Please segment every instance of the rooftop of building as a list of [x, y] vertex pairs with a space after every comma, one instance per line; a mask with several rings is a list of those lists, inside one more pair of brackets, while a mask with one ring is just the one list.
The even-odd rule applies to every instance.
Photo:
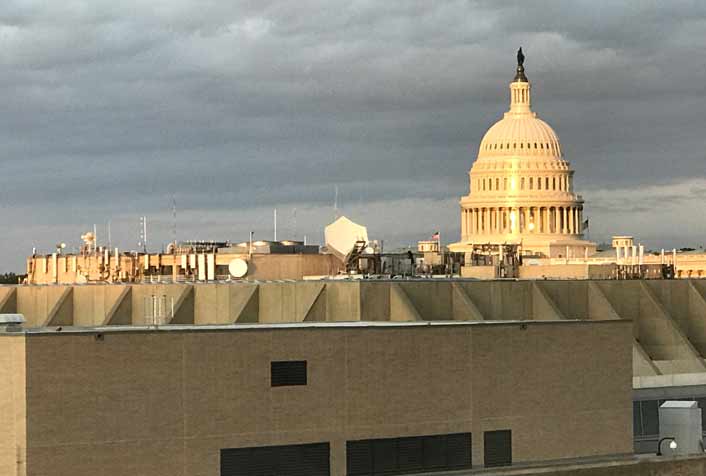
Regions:
[[603, 320], [589, 320], [567, 319], [562, 321], [542, 320], [495, 320], [473, 321], [427, 321], [405, 322], [377, 321], [317, 322], [275, 323], [249, 324], [203, 325], [152, 325], [142, 326], [138, 325], [112, 326], [62, 326], [23, 328], [17, 331], [0, 331], [0, 335], [55, 335], [88, 334], [110, 334], [156, 332], [210, 332], [297, 329], [348, 329], [446, 327], [510, 326], [515, 326], [525, 329], [531, 326], [554, 326], [589, 325], [622, 322], [631, 322], [626, 320], [618, 321], [609, 319]]

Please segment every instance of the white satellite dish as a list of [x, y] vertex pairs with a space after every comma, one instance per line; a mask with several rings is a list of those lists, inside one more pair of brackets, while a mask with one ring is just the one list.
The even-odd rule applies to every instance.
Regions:
[[242, 278], [247, 274], [248, 270], [248, 264], [246, 260], [238, 258], [232, 260], [229, 264], [228, 268], [231, 275], [236, 278]]

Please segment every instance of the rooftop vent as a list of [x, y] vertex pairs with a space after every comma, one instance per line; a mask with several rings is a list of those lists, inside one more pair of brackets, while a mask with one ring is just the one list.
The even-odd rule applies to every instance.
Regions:
[[19, 332], [22, 330], [22, 326], [26, 321], [22, 314], [0, 314], [0, 332]]

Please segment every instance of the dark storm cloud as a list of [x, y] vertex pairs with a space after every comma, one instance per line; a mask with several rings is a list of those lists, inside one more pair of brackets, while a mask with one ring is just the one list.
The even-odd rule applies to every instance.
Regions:
[[[372, 234], [403, 245], [438, 229], [451, 241], [458, 234], [456, 199], [467, 192], [467, 175], [483, 133], [507, 109], [507, 83], [513, 76], [515, 48], [525, 47], [535, 110], [555, 127], [577, 172], [576, 183], [585, 193], [593, 230], [608, 235], [621, 225], [656, 241], [696, 239], [705, 229], [692, 223], [683, 237], [660, 234], [662, 221], [674, 221], [673, 206], [696, 208], [704, 196], [702, 184], [691, 182], [706, 175], [702, 113], [706, 107], [706, 63], [701, 59], [706, 43], [706, 5], [702, 2], [586, 2], [418, 1], [386, 2], [167, 0], [143, 1], [84, 0], [46, 1], [8, 0], [0, 5], [0, 217], [5, 225], [1, 267], [19, 268], [30, 243], [49, 248], [58, 240], [74, 240], [87, 227], [112, 221], [115, 241], [131, 247], [139, 214], [151, 215], [156, 238], [169, 240], [171, 197], [176, 197], [180, 208], [179, 228], [181, 237], [232, 238], [251, 228], [267, 233], [272, 207], [289, 210], [280, 216], [298, 216], [296, 229], [316, 237], [331, 216], [334, 186], [338, 186], [344, 211], [370, 226]], [[640, 192], [654, 186], [652, 199]], [[619, 223], [614, 210], [623, 207]]]

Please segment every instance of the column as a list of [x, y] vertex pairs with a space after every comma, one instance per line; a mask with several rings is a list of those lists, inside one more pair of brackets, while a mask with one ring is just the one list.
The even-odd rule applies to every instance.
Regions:
[[568, 230], [567, 221], [568, 215], [566, 206], [561, 208], [562, 212], [562, 229], [561, 233], [566, 234]]
[[584, 230], [583, 229], [583, 211], [582, 207], [579, 207], [578, 212], [579, 229], [579, 233], [581, 233], [582, 234]]
[[570, 234], [574, 234], [574, 208], [569, 206], [568, 211], [568, 224], [569, 232]]
[[486, 207], [485, 212], [485, 220], [484, 233], [489, 235], [490, 231], [490, 209]]
[[464, 207], [463, 212], [463, 239], [467, 241], [470, 231], [468, 228], [469, 223], [470, 225], [470, 221], [468, 218], [468, 209]]
[[523, 211], [524, 219], [524, 232], [528, 232], [529, 230], [529, 222], [530, 224], [529, 217], [529, 209], [528, 207], [524, 207]]
[[469, 229], [469, 234], [474, 236], [475, 232], [475, 228], [474, 224], [475, 216], [475, 209], [469, 209], [469, 218], [470, 222]]
[[549, 207], [545, 207], [544, 210], [544, 229], [543, 233], [548, 233], [550, 232], [549, 213]]

